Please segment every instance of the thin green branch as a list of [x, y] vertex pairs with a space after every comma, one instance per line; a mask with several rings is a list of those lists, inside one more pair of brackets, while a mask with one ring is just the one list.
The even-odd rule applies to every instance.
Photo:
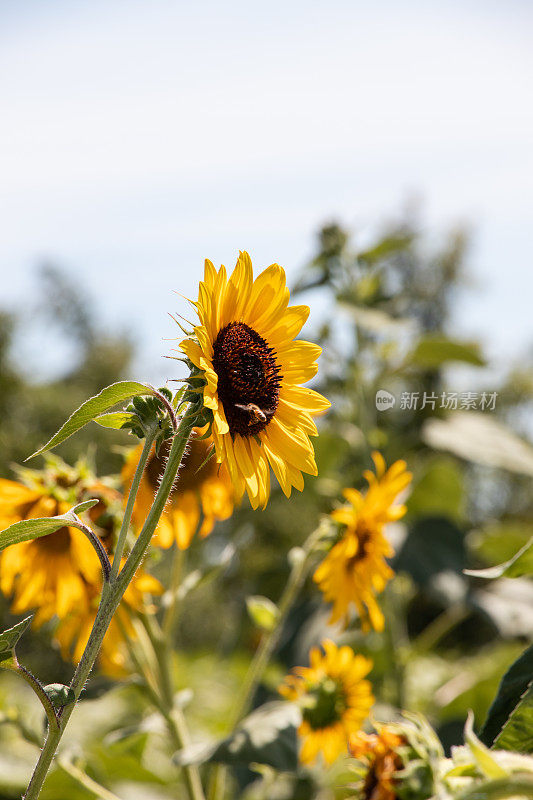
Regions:
[[111, 578], [115, 580], [119, 572], [121, 561], [137, 494], [142, 476], [151, 451], [152, 445], [156, 436], [156, 430], [147, 432], [144, 442], [142, 452], [134, 476], [130, 490], [127, 503], [118, 538], [111, 571]]
[[50, 698], [39, 680], [26, 668], [19, 664], [13, 653], [13, 658], [0, 664], [2, 668], [7, 669], [21, 676], [31, 687], [41, 703], [45, 712], [51, 729], [59, 729], [59, 722], [57, 713]]
[[89, 791], [99, 800], [120, 800], [116, 795], [95, 781], [81, 769], [65, 759], [61, 758], [57, 760], [59, 767], [77, 782], [81, 786]]

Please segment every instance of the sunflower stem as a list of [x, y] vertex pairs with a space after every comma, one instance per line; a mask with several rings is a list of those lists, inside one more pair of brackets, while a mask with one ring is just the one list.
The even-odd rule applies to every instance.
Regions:
[[27, 669], [18, 663], [18, 661], [15, 656], [12, 661], [4, 661], [0, 666], [13, 672], [20, 675], [31, 687], [41, 703], [48, 719], [49, 728], [58, 729], [59, 725], [58, 716], [51, 700], [39, 680]]
[[[120, 573], [104, 585], [100, 602], [91, 633], [83, 654], [74, 674], [70, 687], [74, 696], [73, 702], [62, 708], [58, 714], [59, 726], [55, 727], [49, 726], [47, 737], [25, 794], [23, 800], [37, 800], [65, 729], [96, 660], [102, 643], [112, 618], [128, 586], [144, 557], [171, 491], [197, 416], [201, 410], [200, 406], [195, 406], [196, 413], [189, 412], [187, 420], [182, 419], [178, 431], [173, 439], [162, 480], [145, 523]], [[135, 492], [131, 491], [128, 503], [132, 511], [135, 498]], [[195, 795], [190, 792], [191, 800], [201, 800], [202, 795]], [[145, 441], [145, 448], [149, 454], [150, 449]], [[115, 562], [120, 563], [120, 558], [115, 558]]]
[[85, 525], [80, 519], [80, 522], [77, 526], [86, 536], [95, 550], [101, 564], [104, 584], [109, 581], [111, 572], [111, 565], [106, 551], [100, 539], [88, 525]]
[[141, 479], [157, 432], [155, 429], [146, 433], [142, 451], [134, 476], [130, 490], [127, 503], [118, 538], [111, 570], [111, 579], [115, 580], [119, 572], [122, 555], [126, 541], [135, 502]]
[[[319, 525], [309, 536], [303, 546], [301, 558], [294, 563], [278, 605], [278, 616], [274, 628], [264, 634], [256, 651], [244, 680], [239, 699], [231, 715], [230, 730], [231, 732], [248, 712], [256, 691], [263, 677], [265, 670], [278, 643], [286, 620], [308, 574], [310, 563], [317, 543], [324, 533], [323, 525]], [[209, 789], [208, 800], [218, 800], [223, 797], [225, 784], [226, 766], [218, 763], [213, 770]]]
[[[185, 717], [180, 707], [176, 705], [174, 697], [174, 689], [172, 677], [172, 650], [171, 641], [161, 628], [156, 618], [146, 613], [138, 615], [148, 635], [159, 670], [160, 680], [160, 691], [155, 704], [162, 716], [166, 722], [175, 750], [180, 750], [190, 744], [190, 735]], [[199, 771], [196, 765], [187, 765], [182, 768], [189, 795], [192, 800], [205, 800]]]
[[185, 561], [185, 551], [180, 548], [176, 545], [172, 563], [171, 576], [169, 590], [169, 602], [162, 621], [162, 629], [166, 638], [171, 641], [176, 623], [178, 608], [178, 590], [181, 582], [181, 578]]

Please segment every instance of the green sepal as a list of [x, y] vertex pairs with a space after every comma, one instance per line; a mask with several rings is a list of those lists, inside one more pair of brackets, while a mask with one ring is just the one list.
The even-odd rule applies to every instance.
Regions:
[[32, 614], [10, 628], [0, 634], [0, 662], [10, 659], [14, 659], [14, 650], [19, 640], [30, 624], [34, 615]]
[[61, 708], [75, 701], [75, 695], [70, 686], [59, 683], [53, 683], [43, 687], [55, 709]]

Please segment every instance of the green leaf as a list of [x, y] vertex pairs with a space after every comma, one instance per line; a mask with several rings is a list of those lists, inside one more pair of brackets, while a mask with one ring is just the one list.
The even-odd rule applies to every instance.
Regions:
[[263, 596], [251, 596], [246, 599], [246, 603], [249, 616], [256, 626], [266, 631], [273, 631], [279, 617], [279, 611], [276, 605], [270, 600]]
[[489, 579], [494, 579], [504, 577], [515, 578], [533, 574], [533, 536], [512, 558], [505, 562], [496, 566], [479, 570], [464, 570], [465, 574], [480, 578]]
[[69, 704], [75, 700], [75, 694], [69, 686], [58, 683], [53, 683], [43, 687], [55, 708], [60, 708]]
[[193, 745], [178, 752], [174, 757], [174, 761], [180, 765], [203, 763], [210, 761], [232, 764], [245, 764], [256, 763], [269, 765], [280, 771], [295, 771], [298, 763], [297, 742], [297, 728], [301, 721], [301, 713], [297, 705], [282, 701], [274, 701], [261, 706], [244, 719], [230, 736], [219, 743]]
[[20, 638], [30, 624], [33, 618], [32, 614], [15, 625], [0, 634], [0, 661], [10, 658], [14, 649]]
[[137, 396], [150, 395], [156, 396], [158, 394], [153, 387], [134, 381], [121, 381], [113, 384], [105, 388], [97, 395], [87, 400], [73, 413], [56, 434], [42, 447], [30, 456], [27, 460], [48, 451], [62, 442], [78, 431], [91, 421], [119, 403]]
[[93, 419], [93, 421], [103, 427], [114, 429], [122, 429], [124, 426], [138, 418], [137, 415], [131, 412], [123, 411], [119, 412], [113, 412], [99, 415]]
[[487, 747], [478, 739], [473, 730], [473, 713], [470, 711], [466, 722], [464, 735], [465, 741], [469, 748], [481, 773], [487, 778], [495, 779], [507, 777], [508, 773], [495, 759], [493, 755]]
[[497, 738], [527, 689], [533, 677], [533, 645], [531, 645], [524, 652], [511, 666], [503, 677], [496, 696], [489, 710], [487, 718], [480, 732], [480, 738], [487, 746], [491, 746]]
[[494, 748], [509, 750], [516, 752], [528, 754], [533, 752], [533, 679], [527, 689], [514, 709], [498, 737], [494, 743]]
[[488, 411], [480, 412], [471, 410], [454, 412], [445, 419], [428, 419], [422, 429], [422, 437], [425, 443], [434, 448], [448, 451], [468, 461], [507, 470], [517, 474], [533, 475], [533, 447], [496, 419]]
[[64, 514], [53, 517], [47, 517], [23, 520], [16, 522], [0, 533], [0, 551], [11, 545], [39, 538], [50, 534], [66, 526], [82, 528], [82, 524], [77, 515], [96, 505], [99, 501], [94, 499], [86, 501], [75, 506]]
[[519, 774], [481, 783], [477, 782], [470, 787], [459, 794], [453, 795], [458, 800], [533, 800], [533, 778], [526, 774]]
[[412, 364], [427, 369], [437, 368], [448, 361], [457, 361], [471, 364], [477, 366], [482, 366], [486, 363], [479, 351], [479, 346], [475, 343], [462, 342], [437, 335], [428, 335], [421, 338], [414, 349], [407, 357], [407, 364]]

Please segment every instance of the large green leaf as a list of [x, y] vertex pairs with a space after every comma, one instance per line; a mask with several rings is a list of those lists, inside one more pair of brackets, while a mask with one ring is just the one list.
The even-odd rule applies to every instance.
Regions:
[[239, 725], [231, 735], [219, 743], [194, 745], [181, 750], [174, 756], [174, 760], [181, 765], [212, 761], [230, 764], [245, 764], [256, 763], [269, 765], [280, 771], [295, 771], [298, 761], [296, 732], [301, 720], [300, 711], [296, 705], [282, 701], [272, 701], [255, 710], [244, 720]]
[[498, 737], [494, 743], [494, 747], [498, 748], [527, 754], [533, 752], [533, 677], [532, 680], [508, 719]]
[[489, 710], [487, 718], [479, 734], [480, 738], [486, 745], [491, 746], [498, 737], [533, 679], [533, 644], [524, 651], [524, 652], [511, 666], [503, 677], [496, 696]]
[[60, 429], [48, 442], [28, 458], [32, 458], [49, 450], [64, 441], [97, 417], [112, 408], [119, 403], [137, 396], [149, 395], [158, 396], [158, 392], [154, 388], [139, 382], [131, 381], [121, 381], [113, 384], [105, 388], [97, 395], [89, 399], [80, 406], [69, 418]]
[[463, 570], [466, 574], [485, 579], [494, 579], [502, 577], [516, 578], [526, 575], [533, 575], [533, 536], [511, 559], [501, 564], [489, 568], [478, 570]]
[[429, 335], [423, 337], [418, 341], [414, 349], [406, 358], [407, 364], [412, 364], [428, 369], [437, 368], [446, 362], [455, 361], [463, 362], [478, 366], [483, 366], [485, 362], [479, 351], [479, 346], [475, 343], [470, 343], [454, 340], [438, 335]]
[[75, 506], [64, 514], [52, 517], [47, 517], [23, 520], [16, 522], [0, 533], [0, 551], [11, 545], [39, 538], [50, 534], [66, 526], [76, 527], [83, 529], [83, 525], [77, 515], [84, 512], [98, 503], [97, 499], [85, 501]]
[[469, 410], [452, 412], [446, 419], [428, 419], [422, 430], [422, 437], [427, 444], [436, 449], [446, 450], [471, 462], [504, 469], [516, 473], [533, 476], [533, 447], [492, 416], [489, 411], [479, 412]]

